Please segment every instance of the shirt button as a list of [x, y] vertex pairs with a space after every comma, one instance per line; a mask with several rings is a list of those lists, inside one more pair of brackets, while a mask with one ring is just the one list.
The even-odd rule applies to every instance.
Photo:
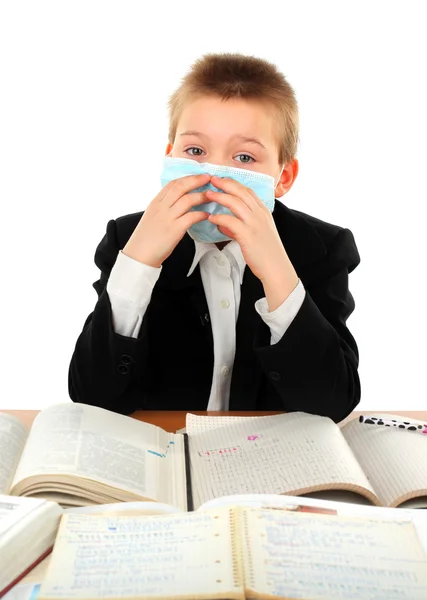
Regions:
[[227, 261], [225, 257], [221, 255], [222, 256], [217, 257], [217, 261], [220, 266], [225, 266]]
[[269, 374], [270, 378], [274, 381], [280, 381], [281, 379], [281, 374], [279, 372], [275, 371], [271, 371]]
[[225, 378], [229, 373], [229, 367], [227, 366], [223, 366], [221, 369], [221, 373]]
[[230, 305], [230, 302], [226, 299], [222, 299], [220, 304], [223, 309], [227, 309]]

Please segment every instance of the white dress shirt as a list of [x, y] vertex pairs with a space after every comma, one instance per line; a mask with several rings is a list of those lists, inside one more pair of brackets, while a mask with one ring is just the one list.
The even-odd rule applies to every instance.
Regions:
[[[218, 411], [225, 411], [229, 409], [229, 393], [236, 346], [236, 324], [240, 304], [241, 286], [246, 265], [239, 244], [233, 239], [221, 251], [213, 244], [206, 244], [195, 241], [195, 257], [187, 275], [191, 275], [199, 263], [202, 281], [209, 311], [213, 337], [214, 353], [214, 361], [212, 385], [207, 410]], [[110, 274], [107, 284], [107, 292], [111, 303], [113, 326], [116, 333], [129, 337], [137, 338], [154, 286], [160, 275], [162, 267], [156, 268], [141, 263], [127, 256], [120, 251]], [[254, 308], [271, 330], [271, 344], [277, 343], [284, 334], [299, 310], [305, 297], [305, 289], [300, 279], [297, 285], [285, 301], [275, 310], [269, 313], [266, 297], [256, 300]]]

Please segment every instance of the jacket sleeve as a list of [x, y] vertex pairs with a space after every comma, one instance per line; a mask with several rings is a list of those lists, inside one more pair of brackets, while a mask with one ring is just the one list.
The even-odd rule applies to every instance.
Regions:
[[360, 401], [361, 391], [358, 373], [359, 353], [355, 340], [346, 325], [346, 321], [355, 308], [355, 303], [348, 286], [349, 273], [353, 271], [361, 261], [351, 230], [341, 229], [335, 238], [325, 258], [318, 267], [315, 281], [306, 285], [306, 294], [300, 309], [283, 336], [276, 344], [268, 346], [256, 345], [255, 350], [264, 372], [283, 402], [283, 410], [296, 410], [328, 416], [337, 422], [346, 417]]
[[109, 276], [117, 258], [120, 249], [117, 238], [116, 220], [109, 220], [106, 233], [97, 248], [95, 254], [95, 262], [100, 271], [100, 278], [93, 285], [99, 297], [93, 311], [86, 320], [76, 343], [69, 367], [68, 379], [69, 395], [73, 401], [102, 407], [118, 413], [129, 414], [138, 409], [143, 409], [142, 392], [142, 382], [144, 375], [147, 353], [144, 321], [136, 338], [123, 336], [114, 331], [111, 305], [106, 286]]

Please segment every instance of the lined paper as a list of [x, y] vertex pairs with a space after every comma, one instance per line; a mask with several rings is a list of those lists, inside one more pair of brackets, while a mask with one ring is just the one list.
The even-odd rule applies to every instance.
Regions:
[[425, 600], [427, 596], [427, 561], [412, 524], [404, 521], [394, 522], [369, 519], [300, 513], [263, 509], [249, 509], [245, 515], [246, 542], [249, 549], [246, 559], [247, 583], [250, 590], [256, 590], [259, 594], [290, 598], [310, 598], [334, 600]]
[[337, 426], [329, 419], [300, 412], [263, 418], [250, 422], [246, 421], [190, 436], [191, 477], [196, 502], [195, 507], [216, 497], [238, 494], [259, 493], [304, 493], [315, 490], [345, 487], [356, 490], [359, 485], [367, 489], [372, 501], [375, 501], [374, 491]]
[[[356, 418], [343, 427], [342, 431], [349, 444], [380, 499], [385, 506], [395, 506], [419, 489], [420, 495], [427, 496], [427, 436], [408, 431], [360, 423]], [[393, 415], [380, 415], [386, 418], [393, 418]], [[427, 507], [427, 498], [424, 498], [424, 506]]]
[[222, 598], [244, 598], [242, 581], [236, 586], [234, 582], [231, 537], [231, 522], [229, 509], [207, 513], [195, 513], [141, 517], [115, 517], [69, 514], [63, 520], [45, 582], [41, 587], [40, 599], [63, 598], [160, 598], [181, 596], [186, 597], [212, 598], [212, 592]]
[[[211, 431], [211, 430], [226, 426], [233, 425], [239, 422], [245, 422], [253, 420], [266, 418], [267, 417], [249, 416], [245, 417], [233, 416], [208, 416], [196, 415], [191, 413], [187, 413], [186, 418], [186, 425], [185, 430], [190, 435], [207, 431]], [[270, 416], [267, 416], [268, 419]]]

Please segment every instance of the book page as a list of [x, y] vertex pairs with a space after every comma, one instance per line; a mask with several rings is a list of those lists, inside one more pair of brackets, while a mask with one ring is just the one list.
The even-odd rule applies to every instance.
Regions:
[[[420, 541], [426, 555], [427, 555], [427, 512], [424, 510], [408, 509], [404, 511], [409, 513], [418, 535]], [[397, 511], [401, 513], [401, 510]]]
[[160, 599], [180, 597], [205, 599], [244, 598], [242, 580], [236, 578], [231, 544], [233, 524], [231, 511], [224, 510], [202, 514], [194, 513], [145, 517], [69, 515], [63, 518], [46, 577], [40, 592], [39, 600], [91, 598], [129, 598]]
[[40, 584], [25, 584], [19, 583], [13, 586], [12, 589], [3, 596], [3, 600], [34, 600], [37, 598], [40, 588]]
[[396, 517], [396, 509], [386, 508], [382, 508], [377, 506], [346, 502], [341, 500], [336, 501], [305, 496], [280, 495], [276, 494], [245, 494], [243, 495], [236, 495], [217, 498], [209, 501], [199, 507], [198, 511], [203, 511], [227, 507], [246, 506], [254, 508], [278, 508], [290, 510], [304, 511], [304, 507], [307, 507], [307, 511], [314, 512], [320, 512], [324, 511], [345, 516], [370, 516], [374, 515], [382, 518], [387, 517], [398, 518], [406, 520], [410, 519], [409, 513], [413, 513], [416, 511], [409, 511], [399, 510]]
[[399, 504], [399, 508], [412, 509], [426, 509], [427, 507], [427, 496], [420, 496], [420, 497], [407, 500]]
[[[361, 423], [355, 418], [342, 428], [342, 432], [374, 488], [383, 505], [392, 507], [415, 496], [427, 496], [427, 436], [409, 431]], [[384, 414], [379, 416], [390, 419], [397, 418], [402, 421], [402, 417]], [[405, 421], [412, 421], [405, 417]], [[427, 508], [427, 501], [423, 506]]]
[[384, 520], [372, 518], [349, 517], [263, 509], [246, 509], [243, 518], [246, 553], [245, 570], [249, 598], [321, 598], [339, 600], [391, 600], [425, 600], [427, 596], [427, 558], [420, 544], [413, 526], [410, 522]]
[[[267, 417], [249, 416], [208, 416], [196, 415], [191, 413], [187, 413], [186, 418], [186, 424], [185, 431], [190, 435], [203, 432], [208, 431], [240, 422], [247, 422], [251, 420], [261, 419]], [[268, 414], [267, 418], [270, 417]]]
[[78, 507], [71, 507], [64, 510], [64, 514], [72, 513], [96, 515], [101, 514], [107, 514], [110, 516], [114, 515], [118, 516], [122, 515], [131, 516], [169, 514], [178, 514], [183, 512], [182, 510], [167, 504], [156, 502], [124, 502]]
[[235, 423], [239, 421], [244, 421], [248, 419], [256, 419], [262, 417], [240, 416], [208, 416], [196, 415], [192, 413], [187, 413], [186, 418], [186, 427], [177, 430], [176, 433], [185, 433], [192, 434], [199, 433]]
[[[31, 476], [46, 475], [46, 482], [50, 482], [48, 475], [79, 476], [88, 480], [106, 484], [118, 490], [124, 490], [138, 497], [159, 501], [186, 509], [185, 471], [183, 437], [172, 434], [152, 425], [96, 407], [80, 404], [68, 403], [53, 406], [39, 413], [34, 422], [21, 458], [13, 483], [13, 489], [19, 489], [19, 482]], [[112, 499], [105, 498], [105, 502], [124, 499], [112, 493]], [[80, 493], [84, 492], [82, 481], [80, 485]], [[68, 480], [69, 486], [74, 482]]]
[[26, 427], [15, 416], [0, 412], [0, 494], [5, 494], [9, 493], [12, 482], [28, 433]]
[[288, 496], [269, 494], [248, 494], [223, 497], [211, 500], [199, 507], [198, 511], [215, 510], [226, 507], [278, 508], [292, 511], [337, 514], [341, 516], [349, 516], [372, 517], [381, 519], [400, 520], [412, 522], [416, 530], [418, 537], [426, 555], [427, 555], [427, 511], [419, 510], [412, 508], [400, 508], [396, 512], [396, 508], [384, 508], [376, 506], [356, 504], [340, 501], [322, 500], [317, 498]]
[[46, 501], [39, 499], [27, 498], [23, 498], [6, 495], [0, 495], [0, 539], [25, 518], [39, 512], [41, 508], [46, 504]]
[[279, 494], [283, 493], [297, 495], [324, 489], [347, 489], [366, 493], [371, 502], [376, 502], [374, 491], [336, 424], [330, 419], [300, 412], [265, 417], [247, 422], [241, 422], [202, 433], [189, 436], [192, 486], [196, 508], [211, 499], [227, 495], [256, 493]]

